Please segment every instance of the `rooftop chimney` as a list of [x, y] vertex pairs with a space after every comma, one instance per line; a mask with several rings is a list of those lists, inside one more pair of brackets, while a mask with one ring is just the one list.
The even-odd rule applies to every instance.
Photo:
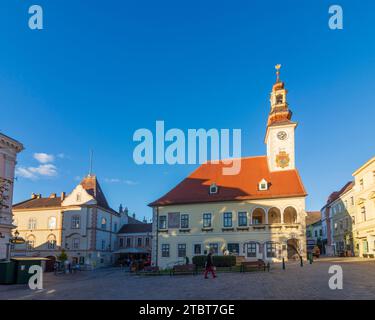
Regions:
[[61, 201], [63, 201], [65, 199], [66, 195], [65, 191], [64, 193], [63, 191], [61, 194]]
[[48, 197], [51, 198], [56, 198], [56, 193], [50, 193], [52, 194]]
[[36, 199], [37, 198], [37, 194], [33, 193], [31, 195], [31, 199]]
[[42, 195], [41, 194], [37, 194], [37, 199], [43, 198], [42, 197]]
[[143, 223], [147, 223], [147, 220], [144, 216]]
[[134, 219], [136, 218], [136, 214], [134, 212], [132, 216], [133, 216], [133, 220]]

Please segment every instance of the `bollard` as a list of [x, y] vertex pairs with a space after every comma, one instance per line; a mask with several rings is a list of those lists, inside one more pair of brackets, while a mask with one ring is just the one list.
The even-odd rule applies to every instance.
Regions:
[[286, 268], [285, 264], [285, 260], [283, 256], [282, 261], [282, 269], [285, 270]]
[[301, 255], [300, 258], [300, 266], [303, 267], [303, 259]]

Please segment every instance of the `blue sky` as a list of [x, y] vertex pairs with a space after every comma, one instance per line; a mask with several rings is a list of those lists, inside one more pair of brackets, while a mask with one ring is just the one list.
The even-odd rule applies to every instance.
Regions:
[[[328, 8], [331, 1], [213, 1], [209, 0], [169, 1], [114, 1], [73, 0], [37, 1], [44, 8], [44, 31], [33, 31], [28, 28], [28, 8], [36, 2], [29, 0], [3, 0], [0, 4], [0, 33], [1, 39], [0, 62], [0, 130], [24, 143], [26, 150], [19, 155], [19, 168], [31, 168], [32, 179], [19, 176], [15, 186], [15, 203], [28, 198], [33, 191], [47, 195], [53, 192], [70, 191], [89, 170], [89, 150], [94, 149], [94, 169], [111, 205], [116, 209], [121, 202], [140, 217], [152, 217], [147, 204], [165, 193], [196, 167], [191, 165], [177, 166], [160, 165], [138, 166], [133, 162], [132, 153], [136, 144], [131, 139], [137, 128], [154, 128], [156, 120], [164, 120], [167, 128], [238, 128], [242, 129], [242, 148], [244, 156], [265, 154], [264, 136], [269, 104], [269, 93], [275, 79], [274, 64], [283, 64], [281, 75], [289, 91], [288, 101], [295, 120], [299, 122], [296, 134], [296, 163], [308, 192], [307, 209], [314, 210], [322, 207], [329, 193], [340, 188], [350, 179], [353, 171], [375, 154], [375, 115], [375, 23], [373, 17], [375, 6], [373, 1], [335, 1], [344, 9], [344, 30], [334, 31], [328, 28]], [[53, 155], [53, 159], [35, 158], [34, 153]]]

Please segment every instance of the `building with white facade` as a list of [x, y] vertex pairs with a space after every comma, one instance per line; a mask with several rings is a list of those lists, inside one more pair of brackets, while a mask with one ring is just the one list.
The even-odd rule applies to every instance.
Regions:
[[12, 214], [12, 206], [14, 182], [14, 176], [17, 154], [23, 150], [23, 145], [19, 142], [1, 133], [0, 134], [0, 260], [9, 259], [9, 253], [10, 245], [9, 241], [11, 236], [11, 232], [14, 227], [12, 223], [13, 219]]
[[128, 210], [117, 212], [110, 207], [95, 175], [87, 175], [74, 189], [69, 195], [62, 193], [58, 197], [55, 193], [43, 198], [40, 194], [33, 194], [29, 200], [13, 205], [14, 219], [20, 237], [26, 239], [26, 247], [16, 246], [13, 255], [21, 255], [47, 257], [54, 261], [64, 250], [71, 262], [94, 268], [111, 265], [115, 262], [113, 253], [117, 246], [117, 233], [124, 224], [133, 223], [137, 220], [128, 216]]

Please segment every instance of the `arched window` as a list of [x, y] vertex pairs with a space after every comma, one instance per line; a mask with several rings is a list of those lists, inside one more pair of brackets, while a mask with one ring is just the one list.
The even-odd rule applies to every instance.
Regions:
[[284, 95], [280, 94], [276, 96], [276, 104], [282, 104], [283, 102], [283, 96]]
[[56, 248], [56, 237], [53, 235], [49, 235], [47, 239], [47, 245], [48, 249], [51, 249], [52, 250]]
[[268, 223], [271, 224], [277, 223], [281, 223], [281, 213], [279, 209], [275, 207], [269, 209], [268, 214]]
[[30, 234], [27, 238], [27, 250], [33, 250], [35, 246], [35, 236], [31, 235]]
[[30, 218], [28, 222], [28, 229], [31, 230], [35, 230], [37, 226], [37, 222], [36, 218]]
[[101, 220], [101, 227], [102, 229], [106, 229], [107, 225], [107, 220], [103, 217]]
[[291, 224], [297, 223], [297, 212], [295, 208], [290, 206], [284, 210], [284, 223]]
[[48, 220], [48, 229], [56, 229], [56, 217], [50, 217]]
[[253, 211], [252, 218], [252, 224], [264, 224], [265, 222], [265, 211], [261, 208], [257, 208]]

